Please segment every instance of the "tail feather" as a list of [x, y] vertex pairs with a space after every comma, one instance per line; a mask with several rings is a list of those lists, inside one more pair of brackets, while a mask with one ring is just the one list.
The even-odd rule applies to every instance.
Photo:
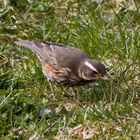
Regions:
[[31, 50], [34, 52], [37, 52], [38, 50], [38, 48], [33, 41], [23, 40], [19, 40], [21, 41], [15, 41], [15, 45], [16, 44], [20, 46], [22, 46]]
[[20, 46], [22, 46], [31, 50], [31, 51], [36, 53], [40, 61], [43, 61], [44, 59], [44, 53], [45, 53], [42, 48], [43, 46], [39, 43], [41, 42], [37, 42], [25, 40], [21, 40], [19, 41], [15, 41], [15, 45], [16, 44]]

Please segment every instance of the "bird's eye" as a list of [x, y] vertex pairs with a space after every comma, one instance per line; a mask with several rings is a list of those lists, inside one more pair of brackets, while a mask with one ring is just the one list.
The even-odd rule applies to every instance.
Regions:
[[93, 74], [97, 75], [98, 74], [97, 71], [93, 71]]

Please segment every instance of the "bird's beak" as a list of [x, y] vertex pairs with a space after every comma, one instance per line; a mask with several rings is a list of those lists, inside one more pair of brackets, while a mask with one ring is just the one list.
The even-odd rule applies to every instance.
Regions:
[[103, 80], [109, 80], [109, 78], [105, 75], [103, 76], [101, 76], [100, 79]]

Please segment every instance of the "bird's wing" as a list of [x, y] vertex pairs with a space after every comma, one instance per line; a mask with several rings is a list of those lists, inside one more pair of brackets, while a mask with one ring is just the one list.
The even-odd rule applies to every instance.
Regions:
[[46, 42], [29, 41], [27, 40], [22, 40], [14, 42], [18, 45], [22, 46], [31, 50], [37, 54], [41, 58], [41, 62], [43, 59], [43, 61], [47, 61], [49, 63], [54, 63], [54, 62], [58, 65], [60, 65], [64, 67], [70, 66], [71, 64], [71, 63], [75, 62], [75, 63], [80, 61], [78, 60], [85, 58], [85, 57], [89, 57], [89, 55], [83, 51], [77, 48], [74, 48], [69, 46], [63, 45], [53, 44]]

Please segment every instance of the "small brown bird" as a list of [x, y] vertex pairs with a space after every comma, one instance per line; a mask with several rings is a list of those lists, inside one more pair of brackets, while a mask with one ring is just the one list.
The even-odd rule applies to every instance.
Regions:
[[88, 54], [81, 50], [77, 48], [74, 48], [69, 46], [54, 44], [42, 41], [41, 42], [35, 41], [22, 40], [14, 42], [18, 45], [22, 46], [31, 50], [37, 54], [42, 65], [42, 71], [45, 76], [48, 80], [49, 81], [55, 82], [61, 85], [69, 86], [73, 86], [82, 85], [100, 80], [105, 80], [107, 79], [105, 66], [97, 60], [92, 59]]

